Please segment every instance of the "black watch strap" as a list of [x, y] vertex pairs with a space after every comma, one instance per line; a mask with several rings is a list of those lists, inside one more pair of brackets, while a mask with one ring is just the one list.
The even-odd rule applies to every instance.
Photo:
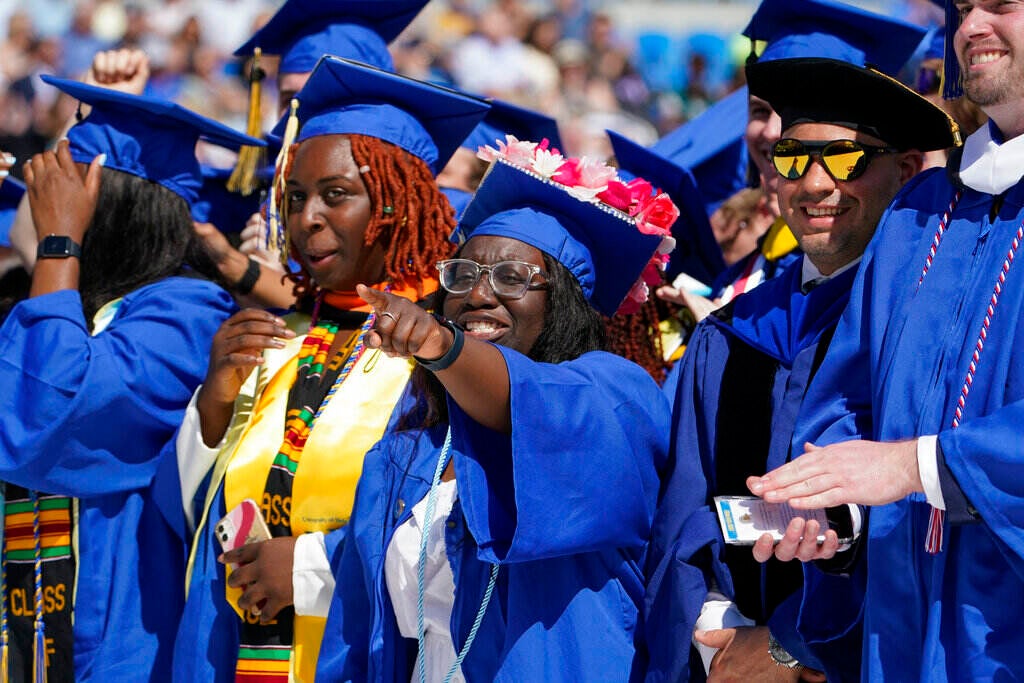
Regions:
[[48, 235], [39, 243], [37, 250], [37, 259], [56, 258], [62, 259], [71, 257], [81, 258], [82, 254], [81, 246], [68, 236]]

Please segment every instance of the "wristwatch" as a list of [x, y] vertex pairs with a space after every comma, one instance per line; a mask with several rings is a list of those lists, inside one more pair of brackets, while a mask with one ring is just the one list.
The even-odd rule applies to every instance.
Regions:
[[41, 259], [50, 258], [57, 258], [61, 259], [70, 257], [81, 258], [82, 254], [81, 246], [68, 236], [51, 235], [45, 236], [39, 244], [37, 250], [37, 258]]
[[800, 666], [799, 661], [792, 655], [778, 642], [769, 630], [768, 639], [768, 652], [772, 659], [776, 664], [790, 669], [794, 669]]

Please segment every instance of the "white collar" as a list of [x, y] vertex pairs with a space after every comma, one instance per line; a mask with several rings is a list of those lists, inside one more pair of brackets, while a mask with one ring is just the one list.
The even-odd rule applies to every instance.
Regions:
[[959, 172], [961, 182], [972, 189], [985, 193], [995, 195], [1001, 194], [1019, 182], [1024, 174], [1024, 134], [1003, 142], [998, 142], [993, 134], [995, 124], [990, 121], [987, 125], [982, 126], [965, 141]]
[[831, 279], [844, 272], [858, 265], [863, 256], [859, 256], [855, 259], [841, 267], [829, 275], [825, 276], [820, 271], [805, 254], [802, 258], [802, 278], [801, 283], [802, 287], [813, 281], [816, 285]]

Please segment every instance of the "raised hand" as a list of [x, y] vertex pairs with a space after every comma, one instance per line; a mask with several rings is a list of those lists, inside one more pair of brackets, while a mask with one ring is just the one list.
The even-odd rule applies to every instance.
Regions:
[[113, 89], [131, 94], [140, 95], [144, 92], [150, 73], [148, 56], [141, 50], [132, 47], [98, 52], [94, 57], [93, 62], [85, 80], [89, 84]]
[[49, 235], [68, 236], [80, 244], [93, 219], [99, 194], [101, 171], [104, 155], [97, 156], [90, 164], [84, 176], [72, 158], [67, 140], [61, 140], [55, 150], [35, 154], [23, 167], [32, 216], [37, 236], [40, 240]]
[[233, 405], [243, 384], [256, 366], [264, 363], [263, 354], [264, 349], [284, 348], [286, 340], [294, 338], [296, 334], [287, 327], [283, 320], [266, 311], [259, 309], [243, 309], [225, 321], [214, 336], [206, 378], [197, 398], [197, 405], [204, 442], [210, 447], [215, 446], [223, 437], [233, 412]]

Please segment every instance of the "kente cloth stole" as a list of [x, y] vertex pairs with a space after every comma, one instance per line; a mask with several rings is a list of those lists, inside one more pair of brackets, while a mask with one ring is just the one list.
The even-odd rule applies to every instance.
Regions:
[[[322, 303], [319, 308], [320, 318], [304, 338], [297, 364], [296, 378], [289, 391], [284, 436], [266, 479], [261, 504], [265, 522], [274, 537], [292, 536], [291, 507], [293, 484], [307, 439], [322, 409], [349, 375], [365, 349], [363, 340], [373, 321], [366, 313], [339, 310]], [[287, 607], [270, 623], [263, 626], [255, 615], [247, 614], [243, 617], [240, 633], [240, 646], [236, 669], [236, 681], [240, 683], [287, 681], [289, 677], [290, 658], [294, 637], [294, 608]], [[331, 358], [330, 350], [340, 326], [357, 322], [362, 325]]]
[[5, 484], [2, 578], [3, 603], [0, 609], [0, 680], [16, 682], [74, 683], [72, 614], [75, 585], [76, 560], [72, 542], [74, 506], [71, 498], [39, 494], [11, 484]]

